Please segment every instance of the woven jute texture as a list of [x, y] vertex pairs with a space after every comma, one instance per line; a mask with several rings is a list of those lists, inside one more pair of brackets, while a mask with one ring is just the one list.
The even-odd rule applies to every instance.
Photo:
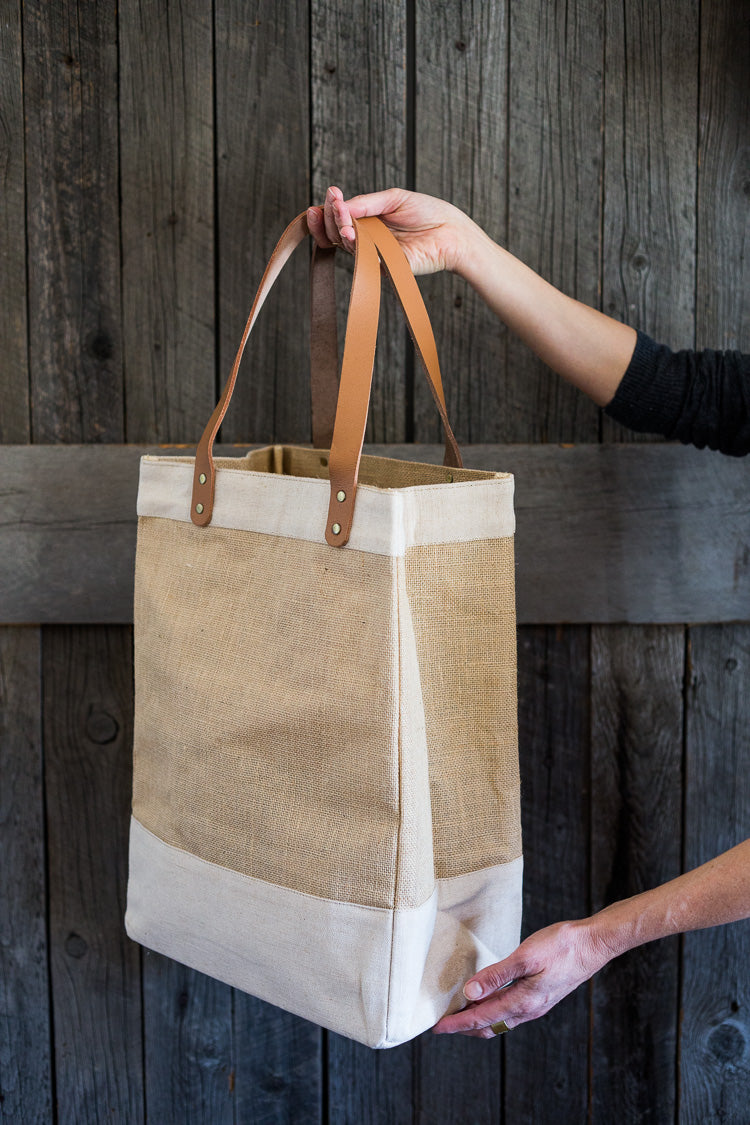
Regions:
[[[418, 907], [430, 897], [436, 880], [516, 859], [521, 852], [516, 731], [513, 557], [512, 538], [410, 548], [399, 558], [258, 533], [143, 516], [139, 520], [135, 602], [136, 702], [133, 813], [145, 827], [169, 844], [227, 868], [311, 895], [374, 907]], [[300, 472], [301, 466], [272, 465], [273, 452], [264, 451], [268, 470]]]
[[[407, 658], [406, 697], [399, 701], [398, 591], [403, 560], [351, 551], [335, 551], [326, 545], [146, 517], [139, 521], [136, 603], [136, 716], [133, 813], [143, 825], [169, 843], [237, 871], [324, 897], [376, 906], [419, 905], [433, 890], [429, 788], [414, 658]], [[404, 861], [398, 870], [399, 827]]]
[[513, 542], [509, 538], [412, 548], [405, 553], [406, 588], [416, 640], [428, 744], [436, 878], [449, 877], [518, 858], [521, 848], [516, 702], [516, 652]]

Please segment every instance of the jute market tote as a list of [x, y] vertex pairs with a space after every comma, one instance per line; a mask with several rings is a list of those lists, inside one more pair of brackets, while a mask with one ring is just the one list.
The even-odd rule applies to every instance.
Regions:
[[[213, 440], [229, 403], [245, 343], [268, 290], [307, 228], [302, 214], [283, 233], [261, 282], [229, 380], [194, 457], [144, 456], [140, 470], [135, 600], [136, 703], [133, 801], [126, 928], [131, 937], [153, 949], [369, 1046], [389, 1048], [413, 1037], [462, 1004], [462, 984], [475, 970], [506, 956], [519, 941], [522, 870], [516, 725], [513, 478], [509, 474], [464, 470], [447, 419], [434, 339], [418, 287], [395, 239], [377, 218], [357, 222], [355, 267], [331, 450], [273, 445], [241, 457], [212, 457]], [[445, 467], [362, 455], [380, 302], [380, 259], [396, 288], [447, 429]]]

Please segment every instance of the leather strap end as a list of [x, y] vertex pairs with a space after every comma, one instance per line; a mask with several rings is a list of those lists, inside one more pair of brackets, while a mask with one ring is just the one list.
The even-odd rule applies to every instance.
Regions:
[[[333, 547], [343, 547], [349, 542], [353, 521], [356, 491], [356, 481], [331, 480], [331, 490], [325, 537], [328, 544]], [[344, 500], [338, 499], [343, 495]]]
[[215, 484], [215, 471], [212, 458], [202, 441], [196, 452], [190, 514], [192, 522], [199, 527], [205, 527], [211, 522], [213, 508]]

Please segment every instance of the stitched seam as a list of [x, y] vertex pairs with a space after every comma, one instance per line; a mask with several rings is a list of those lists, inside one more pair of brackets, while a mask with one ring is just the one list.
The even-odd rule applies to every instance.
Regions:
[[[228, 873], [250, 883], [259, 883], [265, 886], [278, 889], [304, 899], [341, 904], [359, 909], [381, 913], [393, 913], [393, 908], [389, 906], [383, 907], [374, 906], [348, 900], [341, 900], [300, 891], [291, 887], [265, 880], [257, 876], [252, 876], [206, 859], [177, 845], [171, 844], [146, 827], [137, 817], [132, 816], [132, 820], [138, 825], [140, 829], [164, 847], [216, 870]], [[424, 904], [404, 909], [418, 911]]]
[[398, 766], [398, 820], [391, 925], [391, 945], [389, 963], [389, 975], [384, 1034], [384, 1042], [389, 1041], [392, 1000], [394, 988], [394, 977], [393, 973], [395, 937], [396, 907], [399, 881], [403, 818], [402, 750], [402, 635], [400, 573], [400, 559], [395, 559], [394, 572], [396, 591], [396, 634], [397, 656], [397, 744]]
[[[401, 494], [417, 490], [421, 492], [442, 490], [448, 486], [448, 482], [438, 482], [430, 484], [414, 485], [392, 488], [366, 484], [357, 484], [358, 491], [377, 493]], [[271, 473], [242, 469], [242, 478], [256, 478], [293, 483], [302, 481], [319, 483], [329, 485], [329, 481], [324, 478]], [[492, 485], [496, 487], [499, 481], [509, 486], [513, 479], [513, 474], [499, 473], [488, 479], [452, 482], [450, 486], [452, 491], [462, 491], [484, 485]], [[156, 455], [144, 455], [141, 460], [149, 463], [181, 469], [192, 474], [194, 466], [175, 457], [163, 457]], [[216, 466], [216, 474], [224, 472], [237, 472], [236, 467]], [[237, 458], [238, 463], [244, 459]]]

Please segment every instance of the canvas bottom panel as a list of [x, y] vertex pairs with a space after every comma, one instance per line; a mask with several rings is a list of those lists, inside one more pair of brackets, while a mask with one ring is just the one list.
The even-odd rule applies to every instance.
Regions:
[[130, 835], [130, 862], [126, 930], [139, 943], [370, 1047], [389, 1047], [407, 1041], [433, 1025], [444, 1014], [463, 1006], [462, 983], [480, 968], [501, 959], [516, 947], [520, 934], [522, 859], [438, 881], [431, 897], [419, 907], [390, 909], [330, 900], [275, 885], [214, 864], [164, 842], [133, 818]]

